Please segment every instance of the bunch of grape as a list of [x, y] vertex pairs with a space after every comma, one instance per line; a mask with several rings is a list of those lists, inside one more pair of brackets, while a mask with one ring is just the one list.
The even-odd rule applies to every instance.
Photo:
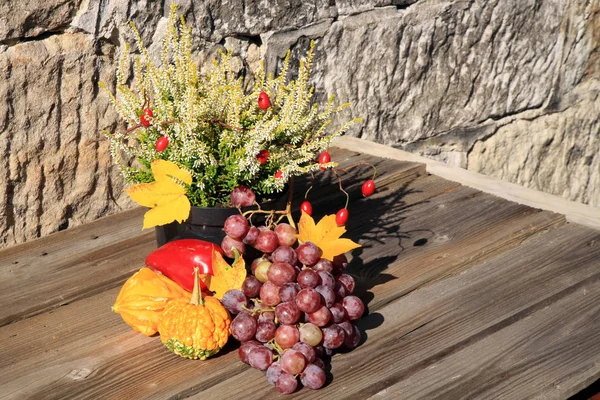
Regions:
[[229, 290], [222, 299], [222, 303], [235, 317], [231, 324], [232, 335], [241, 342], [239, 353], [241, 360], [253, 367], [266, 372], [268, 382], [276, 387], [279, 392], [287, 394], [295, 391], [298, 386], [298, 377], [303, 386], [312, 389], [318, 389], [324, 385], [326, 378], [326, 359], [332, 355], [334, 350], [342, 347], [353, 348], [359, 343], [361, 336], [359, 329], [351, 322], [360, 318], [364, 311], [363, 301], [352, 295], [355, 285], [354, 279], [343, 271], [348, 262], [344, 255], [336, 256], [332, 262], [321, 257], [321, 250], [310, 241], [297, 245], [296, 229], [287, 223], [278, 224], [274, 229], [251, 227], [246, 219], [239, 214], [228, 218], [224, 227], [227, 237], [223, 240], [222, 247], [225, 254], [233, 253], [232, 246], [243, 254], [247, 244], [265, 254], [251, 263], [252, 274], [245, 279], [241, 290]]

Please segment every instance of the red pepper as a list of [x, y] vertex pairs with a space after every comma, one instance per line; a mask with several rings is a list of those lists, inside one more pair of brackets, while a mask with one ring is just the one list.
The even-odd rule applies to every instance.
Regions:
[[[194, 267], [199, 267], [200, 274], [213, 274], [212, 261], [213, 250], [223, 254], [222, 250], [218, 245], [205, 241], [194, 239], [179, 239], [167, 243], [151, 253], [146, 260], [146, 266], [158, 271], [177, 283], [185, 289], [191, 292], [194, 286]], [[202, 290], [206, 290], [205, 282], [201, 282]]]

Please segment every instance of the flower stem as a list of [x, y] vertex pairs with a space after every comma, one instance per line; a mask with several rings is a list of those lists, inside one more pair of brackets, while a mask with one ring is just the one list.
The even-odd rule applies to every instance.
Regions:
[[291, 226], [295, 229], [296, 229], [296, 225], [292, 217], [291, 212], [292, 203], [294, 186], [294, 179], [292, 176], [289, 181], [289, 191], [288, 200], [286, 206], [286, 212], [288, 221]]

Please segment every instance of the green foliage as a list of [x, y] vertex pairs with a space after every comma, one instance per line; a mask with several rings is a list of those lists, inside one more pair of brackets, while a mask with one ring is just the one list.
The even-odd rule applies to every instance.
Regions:
[[[318, 170], [320, 166], [316, 161], [319, 153], [327, 148], [335, 137], [340, 135], [359, 119], [349, 121], [332, 134], [325, 131], [333, 115], [350, 104], [333, 107], [332, 95], [323, 110], [311, 102], [314, 89], [308, 84], [314, 48], [313, 42], [305, 60], [300, 62], [297, 80], [288, 81], [289, 51], [279, 76], [266, 76], [262, 69], [256, 74], [254, 86], [248, 94], [244, 92], [241, 78], [236, 78], [230, 64], [230, 55], [221, 53], [214, 61], [210, 72], [204, 76], [200, 75], [191, 55], [191, 32], [182, 17], [178, 25], [173, 7], [170, 15], [168, 32], [163, 45], [162, 60], [159, 66], [152, 62], [135, 26], [131, 25], [141, 55], [135, 58], [134, 84], [130, 87], [125, 84], [129, 53], [128, 45], [121, 54], [117, 71], [117, 92], [115, 96], [104, 87], [113, 104], [129, 125], [128, 132], [106, 133], [110, 141], [112, 154], [128, 183], [145, 183], [153, 180], [150, 165], [151, 161], [158, 158], [172, 161], [192, 174], [193, 182], [187, 193], [192, 205], [203, 206], [225, 205], [228, 201], [228, 195], [235, 186], [245, 184], [261, 195], [281, 191], [289, 178]], [[145, 128], [139, 125], [140, 117], [147, 106], [152, 110], [151, 126]], [[262, 90], [270, 96], [271, 106], [266, 110], [259, 109], [257, 99]], [[161, 152], [155, 151], [155, 142], [162, 135], [169, 139], [168, 148]], [[256, 157], [260, 150], [269, 150], [269, 159], [262, 166]], [[132, 158], [138, 161], [139, 166], [129, 166], [127, 161]], [[273, 177], [279, 169], [283, 172], [283, 179]]]

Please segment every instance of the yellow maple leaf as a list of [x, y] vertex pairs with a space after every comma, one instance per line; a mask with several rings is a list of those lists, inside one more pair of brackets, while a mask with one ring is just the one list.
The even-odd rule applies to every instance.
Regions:
[[227, 291], [234, 289], [241, 289], [246, 276], [245, 262], [242, 256], [238, 256], [231, 267], [218, 251], [213, 251], [212, 263], [213, 275], [207, 275], [204, 281], [210, 291], [214, 293], [214, 297], [220, 300]]
[[190, 173], [180, 168], [171, 161], [161, 160], [154, 160], [151, 166], [155, 181], [150, 183], [146, 183], [134, 185], [127, 189], [126, 192], [132, 200], [142, 206], [152, 208], [144, 216], [144, 220], [143, 229], [149, 228], [170, 223], [176, 220], [181, 223], [188, 218], [191, 207], [189, 200], [185, 194], [186, 189], [182, 182], [188, 185], [193, 181]]
[[298, 225], [299, 234], [297, 239], [301, 242], [312, 242], [322, 250], [322, 257], [331, 261], [336, 256], [362, 246], [346, 238], [340, 238], [346, 231], [345, 227], [336, 225], [336, 215], [329, 215], [325, 216], [316, 224], [311, 216], [303, 212]]

